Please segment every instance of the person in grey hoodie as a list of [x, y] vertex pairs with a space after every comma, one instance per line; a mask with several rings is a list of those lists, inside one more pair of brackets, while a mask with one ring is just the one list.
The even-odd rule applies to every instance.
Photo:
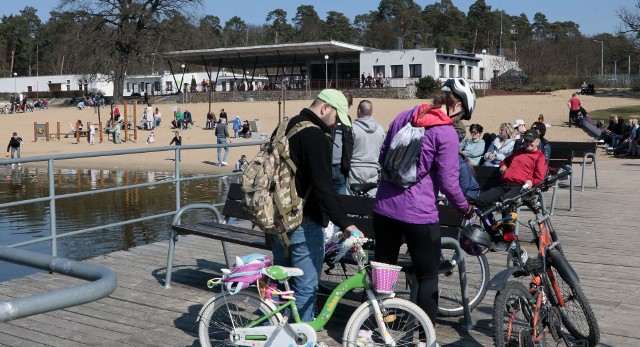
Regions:
[[[378, 160], [380, 153], [380, 149], [384, 141], [385, 133], [381, 125], [372, 117], [373, 109], [372, 103], [368, 100], [364, 100], [359, 103], [357, 111], [357, 118], [353, 124], [353, 131], [354, 141], [353, 154], [351, 160], [351, 165], [347, 182], [347, 192], [351, 196], [350, 185], [354, 183], [373, 183], [378, 182], [380, 167]], [[366, 194], [371, 197], [375, 197], [376, 189], [372, 189]]]

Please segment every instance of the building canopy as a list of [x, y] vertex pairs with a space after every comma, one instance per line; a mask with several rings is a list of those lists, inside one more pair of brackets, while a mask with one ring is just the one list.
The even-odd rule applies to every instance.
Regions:
[[329, 56], [329, 62], [340, 59], [359, 59], [360, 52], [364, 51], [365, 47], [331, 40], [333, 41], [293, 43], [240, 47], [236, 47], [166, 52], [161, 55], [174, 63], [202, 65], [246, 70], [255, 66], [261, 68], [279, 68], [304, 65], [309, 61], [325, 62], [325, 55]]

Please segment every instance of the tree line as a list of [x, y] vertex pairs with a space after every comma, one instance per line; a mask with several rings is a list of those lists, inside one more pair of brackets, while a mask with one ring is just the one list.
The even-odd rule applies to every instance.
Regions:
[[[410, 0], [381, 0], [376, 10], [354, 16], [353, 21], [341, 12], [329, 11], [323, 19], [312, 5], [300, 5], [293, 14], [277, 7], [265, 15], [265, 22], [261, 24], [248, 23], [239, 16], [234, 16], [224, 22], [214, 14], [203, 14], [203, 0], [60, 0], [46, 22], [41, 21], [36, 8], [27, 6], [17, 14], [5, 15], [0, 19], [0, 75], [7, 77], [60, 74], [86, 74], [101, 73], [111, 77], [116, 87], [115, 96], [120, 96], [125, 74], [149, 74], [159, 70], [168, 70], [168, 63], [157, 54], [167, 51], [329, 40], [336, 40], [379, 49], [391, 49], [399, 37], [406, 49], [417, 46], [437, 48], [439, 52], [451, 53], [455, 49], [478, 53], [503, 54], [510, 60], [516, 60], [524, 72], [534, 81], [543, 82], [559, 77], [570, 83], [599, 75], [603, 60], [605, 74], [614, 72], [614, 60], [620, 72], [627, 71], [628, 56], [636, 68], [632, 73], [639, 73], [640, 0], [634, 9], [622, 9], [618, 13], [623, 29], [617, 33], [603, 33], [589, 37], [580, 33], [580, 25], [574, 21], [550, 22], [544, 13], [537, 12], [531, 19], [524, 14], [510, 14], [487, 5], [485, 0], [477, 0], [465, 11], [454, 6], [451, 0], [436, 1], [423, 7]], [[607, 47], [602, 58], [601, 47]]]

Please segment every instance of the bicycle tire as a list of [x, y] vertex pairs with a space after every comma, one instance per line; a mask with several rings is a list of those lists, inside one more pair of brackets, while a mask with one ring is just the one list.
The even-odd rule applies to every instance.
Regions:
[[[457, 265], [452, 268], [446, 262], [440, 265], [438, 311], [439, 315], [448, 317], [461, 316], [464, 314], [462, 303], [462, 298], [460, 286], [459, 268]], [[490, 271], [488, 262], [485, 255], [479, 256], [465, 256], [465, 260], [467, 280], [467, 291], [469, 298], [469, 302], [470, 310], [474, 310], [482, 301], [486, 293], [490, 277]], [[446, 259], [451, 259], [454, 250], [443, 249]]]
[[[504, 289], [497, 293], [494, 302], [493, 328], [494, 330], [494, 343], [496, 347], [508, 347], [523, 346], [527, 345], [528, 341], [533, 341], [531, 334], [533, 314], [533, 308], [531, 304], [532, 297], [527, 288], [521, 283], [509, 280]], [[539, 346], [547, 345], [544, 338], [540, 342]], [[543, 327], [542, 322], [538, 322], [539, 329]]]
[[[244, 326], [256, 319], [267, 314], [275, 309], [273, 305], [263, 301], [255, 295], [251, 293], [239, 293], [235, 295], [224, 295], [220, 293], [205, 303], [200, 313], [198, 321], [199, 329], [199, 340], [202, 347], [235, 346], [229, 339], [230, 332], [233, 326]], [[279, 313], [262, 323], [268, 325], [276, 325], [282, 318]], [[233, 319], [234, 325], [230, 323], [233, 315]], [[217, 326], [221, 329], [212, 329]]]
[[549, 299], [552, 305], [559, 308], [562, 322], [564, 326], [573, 338], [586, 341], [589, 346], [595, 346], [599, 343], [600, 333], [596, 317], [587, 299], [579, 285], [572, 287], [562, 278], [557, 270], [552, 266], [551, 268], [565, 303], [565, 307], [559, 307], [558, 300], [552, 286], [549, 284]]
[[[427, 346], [435, 345], [435, 330], [433, 325], [429, 318], [421, 308], [407, 300], [396, 298], [388, 298], [380, 301], [380, 306], [383, 313], [383, 319], [392, 321], [386, 323], [389, 334], [394, 338], [397, 346], [415, 346], [420, 339], [420, 326], [424, 334], [424, 339]], [[364, 345], [384, 345], [384, 338], [380, 335], [375, 318], [375, 312], [369, 300], [358, 307], [351, 316], [346, 326], [343, 337], [343, 346], [350, 347]], [[371, 332], [371, 341], [358, 342], [358, 336], [361, 331]]]

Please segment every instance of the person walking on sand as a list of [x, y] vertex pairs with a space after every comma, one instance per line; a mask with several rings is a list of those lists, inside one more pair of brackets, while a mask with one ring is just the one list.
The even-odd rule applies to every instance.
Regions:
[[[215, 132], [217, 144], [222, 145], [226, 144], [231, 142], [230, 137], [228, 130], [227, 123], [227, 118], [220, 118], [219, 122], [215, 128]], [[223, 157], [221, 158], [222, 147], [217, 147], [217, 157], [219, 166], [226, 166], [229, 164], [226, 162], [229, 152], [229, 148], [225, 146], [224, 149], [225, 152]]]
[[113, 139], [115, 144], [120, 144], [121, 142], [121, 131], [120, 122], [116, 122], [112, 129], [114, 134], [114, 139]]
[[175, 130], [174, 135], [174, 136], [170, 143], [170, 145], [173, 145], [175, 143], [176, 146], [181, 146], [182, 144], [182, 138], [177, 130], [176, 132]]
[[[20, 157], [20, 152], [21, 146], [23, 142], [22, 138], [18, 137], [17, 132], [13, 132], [13, 134], [11, 138], [10, 139], [8, 146], [7, 145], [6, 157], [9, 157], [9, 153], [12, 160], [14, 157], [16, 153], [17, 155], [18, 160], [21, 156]], [[18, 167], [22, 164], [18, 163]], [[12, 164], [13, 168], [14, 164]]]

